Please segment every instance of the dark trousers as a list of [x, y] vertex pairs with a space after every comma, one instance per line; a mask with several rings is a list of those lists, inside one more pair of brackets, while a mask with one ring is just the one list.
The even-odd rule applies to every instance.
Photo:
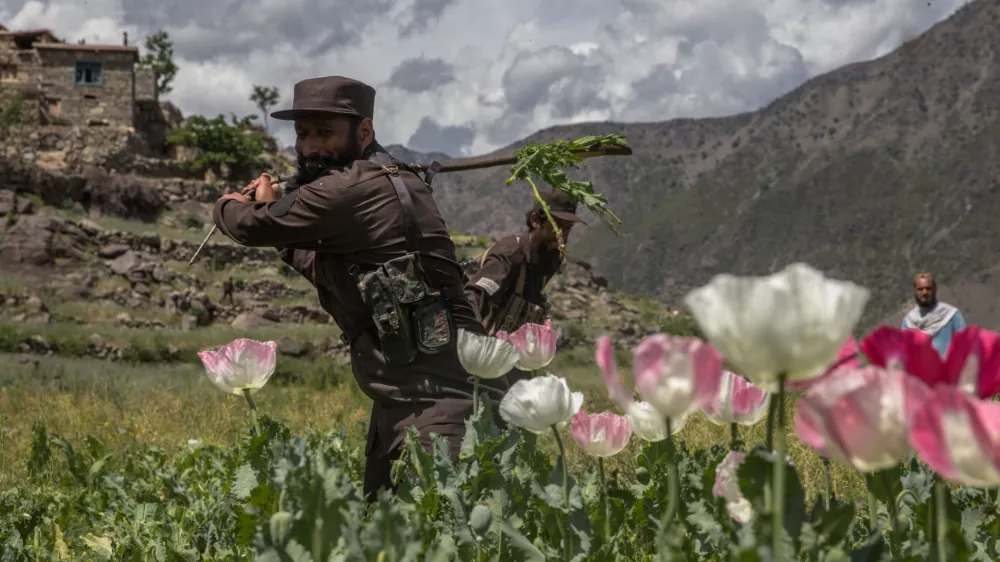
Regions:
[[[393, 462], [401, 457], [404, 437], [409, 426], [418, 429], [421, 444], [429, 450], [432, 446], [431, 434], [436, 433], [447, 440], [452, 461], [457, 461], [465, 431], [465, 422], [473, 412], [471, 395], [472, 383], [471, 376], [466, 373], [454, 352], [420, 356], [414, 363], [404, 366], [394, 366], [385, 361], [374, 333], [364, 332], [351, 344], [352, 370], [361, 388], [376, 389], [377, 394], [369, 394], [374, 399], [369, 422], [363, 492], [370, 501], [376, 498], [379, 490], [392, 488], [391, 469]], [[499, 380], [482, 381], [480, 388], [481, 395], [490, 397], [494, 410], [494, 420], [500, 423], [497, 408], [507, 385]]]
[[525, 371], [515, 368], [508, 372], [505, 376], [508, 381], [510, 386], [512, 386], [517, 382], [521, 380], [527, 380], [532, 377], [532, 373], [529, 371]]
[[[364, 471], [363, 492], [368, 502], [374, 502], [379, 492], [384, 489], [395, 491], [391, 473], [393, 463], [400, 458], [405, 445], [401, 442], [390, 448], [388, 452], [380, 454], [377, 452], [383, 449], [381, 439], [393, 439], [393, 435], [383, 435], [384, 431], [379, 432], [376, 416], [383, 414], [378, 406], [373, 406], [369, 429], [369, 437], [366, 449], [366, 462]], [[457, 418], [419, 428], [421, 446], [430, 451], [433, 445], [431, 434], [436, 434], [446, 439], [449, 445], [449, 451], [452, 462], [457, 462], [465, 432], [465, 420]]]

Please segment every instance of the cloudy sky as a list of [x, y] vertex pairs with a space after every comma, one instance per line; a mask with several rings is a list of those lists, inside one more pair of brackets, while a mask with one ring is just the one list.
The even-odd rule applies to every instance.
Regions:
[[[47, 27], [66, 40], [119, 43], [125, 30], [134, 45], [161, 28], [173, 38], [179, 72], [168, 98], [188, 114], [249, 113], [259, 111], [247, 100], [253, 84], [279, 87], [282, 97], [279, 108], [290, 102], [293, 83], [304, 78], [339, 74], [359, 79], [377, 87], [375, 126], [382, 144], [402, 143], [416, 150], [438, 150], [455, 156], [488, 152], [549, 125], [590, 121], [660, 121], [678, 117], [720, 116], [758, 108], [813, 76], [850, 62], [881, 56], [954, 12], [964, 0], [544, 0], [0, 0], [0, 22], [13, 29]], [[291, 144], [294, 136], [286, 123], [271, 124], [283, 144]]]

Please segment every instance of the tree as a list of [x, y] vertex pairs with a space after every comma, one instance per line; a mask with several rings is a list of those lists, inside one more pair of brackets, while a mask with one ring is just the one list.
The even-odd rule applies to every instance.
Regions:
[[198, 150], [200, 155], [189, 165], [197, 169], [210, 168], [219, 172], [223, 165], [234, 171], [246, 171], [260, 164], [259, 156], [265, 147], [265, 141], [261, 133], [253, 128], [254, 114], [239, 119], [232, 113], [230, 122], [220, 113], [215, 119], [209, 119], [200, 115], [191, 116], [179, 127], [168, 133], [167, 141], [172, 144], [184, 146]]
[[157, 89], [160, 94], [168, 94], [172, 89], [171, 84], [179, 68], [173, 61], [173, 44], [167, 32], [161, 30], [147, 37], [145, 41], [145, 48], [148, 52], [142, 56], [139, 63], [140, 68], [152, 69], [156, 75]]
[[276, 106], [280, 98], [279, 90], [275, 87], [271, 87], [255, 85], [249, 99], [259, 108], [263, 116], [266, 130], [269, 130], [267, 113], [270, 108]]

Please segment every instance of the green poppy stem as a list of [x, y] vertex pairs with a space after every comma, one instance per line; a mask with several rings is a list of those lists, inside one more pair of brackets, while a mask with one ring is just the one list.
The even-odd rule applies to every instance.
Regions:
[[479, 398], [479, 388], [480, 380], [478, 376], [474, 376], [473, 397], [473, 413], [474, 417], [478, 412]]
[[830, 510], [832, 495], [832, 485], [831, 464], [828, 458], [824, 457], [822, 458], [824, 469], [824, 483], [825, 487], [824, 492], [824, 502], [825, 508], [828, 512]]
[[565, 518], [561, 522], [561, 530], [564, 543], [564, 559], [568, 562], [572, 559], [572, 550], [571, 539], [568, 530], [568, 520], [570, 512], [569, 483], [569, 476], [568, 467], [564, 444], [555, 425], [554, 424], [551, 428], [559, 449], [563, 475], [563, 497], [566, 510]]
[[254, 435], [260, 435], [259, 419], [257, 410], [255, 402], [252, 397], [249, 389], [243, 389], [243, 393], [246, 400], [247, 401], [251, 411], [253, 423]]
[[782, 560], [781, 554], [783, 545], [783, 540], [785, 497], [785, 468], [786, 446], [786, 425], [784, 403], [785, 387], [787, 375], [783, 373], [779, 375], [778, 393], [772, 397], [771, 410], [777, 409], [777, 430], [773, 436], [776, 442], [775, 461], [773, 477], [774, 507], [772, 546], [772, 554], [775, 560]]
[[605, 469], [603, 457], [598, 457], [599, 476], [600, 480], [604, 518], [604, 538], [605, 542], [610, 541], [611, 531], [611, 527], [609, 517], [609, 503], [607, 491], [607, 486]]
[[[887, 507], [890, 520], [890, 526], [892, 534], [892, 539], [890, 543], [890, 549], [892, 560], [895, 562], [901, 559], [900, 548], [902, 541], [902, 531], [899, 522], [899, 504], [897, 498], [890, 498]], [[887, 472], [880, 470], [877, 474], [882, 480], [883, 486], [885, 490], [892, 490], [895, 484]]]
[[660, 523], [658, 542], [660, 546], [660, 560], [667, 560], [667, 529], [675, 516], [679, 505], [679, 478], [675, 447], [673, 436], [673, 429], [671, 419], [666, 418], [666, 438], [668, 474], [668, 503]]
[[948, 491], [945, 482], [936, 476], [934, 491], [934, 497], [936, 521], [936, 525], [935, 529], [936, 533], [935, 542], [938, 562], [944, 562], [946, 559], [946, 551], [945, 542], [947, 539], [947, 511]]
[[774, 448], [774, 429], [775, 417], [774, 419], [775, 406], [777, 403], [777, 395], [772, 394], [767, 414], [766, 425], [766, 436], [765, 447], [768, 452], [773, 452]]
[[868, 503], [869, 523], [869, 528], [871, 533], [873, 534], [879, 529], [878, 520], [877, 500], [874, 493], [875, 485], [874, 477], [869, 473], [865, 473], [864, 475], [866, 486]]
[[738, 424], [734, 422], [730, 424], [730, 449], [733, 451], [738, 451], [740, 448], [740, 444], [738, 430]]

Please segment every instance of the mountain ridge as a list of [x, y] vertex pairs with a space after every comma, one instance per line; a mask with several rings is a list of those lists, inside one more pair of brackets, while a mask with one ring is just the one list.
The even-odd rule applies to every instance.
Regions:
[[[988, 304], [1000, 294], [1000, 285], [980, 280], [1000, 259], [996, 225], [990, 218], [1000, 212], [995, 196], [1000, 176], [1000, 65], [994, 45], [1000, 45], [1000, 3], [977, 0], [892, 52], [871, 61], [853, 63], [818, 75], [758, 110], [722, 117], [627, 124], [606, 122], [549, 127], [488, 155], [509, 154], [528, 143], [614, 133], [626, 136], [635, 153], [632, 157], [591, 159], [572, 177], [590, 180], [622, 220], [627, 239], [615, 236], [593, 219], [571, 236], [570, 249], [618, 287], [674, 300], [717, 273], [767, 274], [794, 261], [805, 261], [836, 277], [851, 279], [872, 289], [873, 299], [863, 324], [869, 326], [898, 312], [909, 295], [910, 276], [917, 270], [931, 269], [961, 297], [964, 286], [975, 287], [976, 299], [965, 306], [986, 310], [976, 322], [1000, 328], [1000, 314]], [[451, 229], [478, 235], [500, 235], [521, 230], [532, 197], [525, 185], [503, 186], [509, 170], [491, 169], [437, 175], [434, 181], [436, 199]]]

